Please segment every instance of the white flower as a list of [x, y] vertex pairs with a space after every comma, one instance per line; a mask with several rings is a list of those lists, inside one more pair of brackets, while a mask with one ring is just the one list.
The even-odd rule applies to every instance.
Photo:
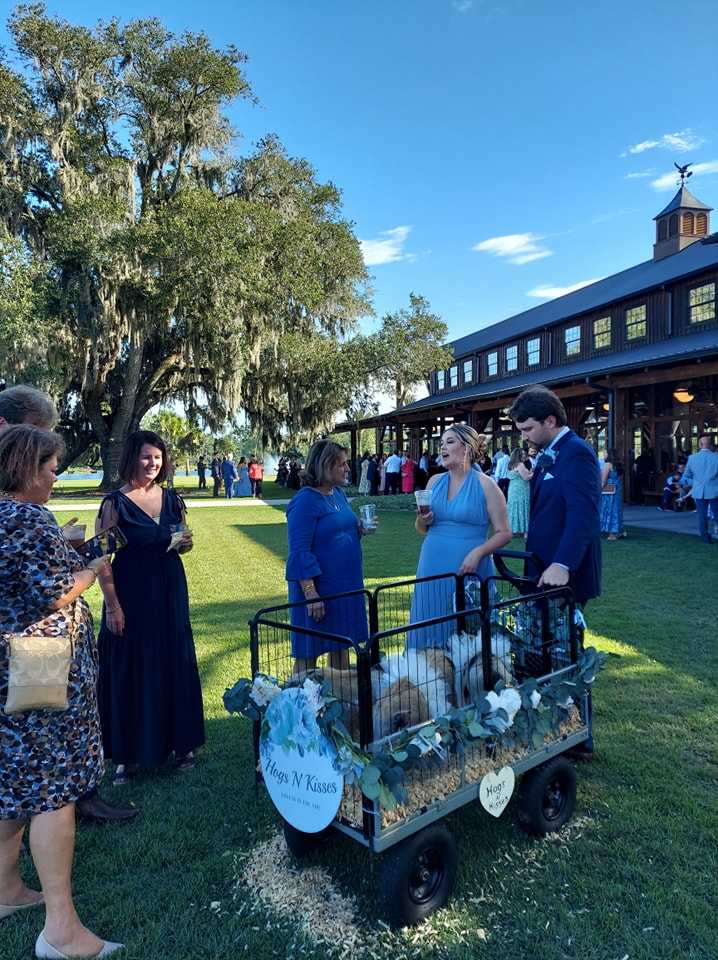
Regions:
[[307, 700], [307, 707], [314, 712], [316, 716], [323, 708], [325, 704], [321, 694], [321, 685], [317, 684], [312, 678], [307, 677], [304, 682], [302, 688]]
[[521, 697], [519, 693], [516, 689], [509, 687], [505, 687], [501, 692], [499, 699], [499, 707], [507, 713], [509, 720], [509, 724], [511, 724], [516, 714], [521, 707]]
[[280, 691], [279, 686], [272, 679], [258, 673], [254, 680], [250, 694], [250, 698], [256, 705], [260, 707], [268, 705]]
[[493, 691], [489, 691], [484, 694], [485, 698], [490, 705], [492, 712], [500, 708], [500, 700], [498, 695]]
[[536, 709], [541, 701], [541, 697], [540, 693], [536, 690], [534, 690], [530, 697], [531, 704], [534, 709]]

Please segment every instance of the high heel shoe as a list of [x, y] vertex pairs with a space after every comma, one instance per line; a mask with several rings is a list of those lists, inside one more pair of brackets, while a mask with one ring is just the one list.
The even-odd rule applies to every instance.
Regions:
[[[37, 939], [35, 946], [35, 953], [37, 960], [70, 960], [70, 957], [64, 954], [51, 945], [46, 939], [42, 931]], [[124, 947], [124, 944], [115, 942], [103, 941], [103, 946], [100, 952], [87, 959], [88, 960], [98, 960], [111, 954]]]
[[38, 906], [44, 903], [44, 896], [41, 895], [39, 900], [17, 905], [6, 905], [0, 904], [0, 920], [4, 919], [12, 915], [18, 911]]

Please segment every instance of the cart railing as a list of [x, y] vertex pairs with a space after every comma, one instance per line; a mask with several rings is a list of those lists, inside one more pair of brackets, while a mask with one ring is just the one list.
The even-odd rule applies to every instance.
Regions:
[[[312, 674], [327, 681], [333, 695], [344, 704], [345, 724], [353, 739], [372, 753], [381, 752], [399, 736], [421, 728], [434, 717], [474, 702], [481, 692], [493, 689], [499, 679], [515, 686], [528, 677], [544, 678], [558, 671], [573, 669], [581, 646], [571, 589], [538, 590], [535, 581], [510, 567], [510, 562], [524, 564], [528, 555], [507, 550], [498, 557], [497, 574], [483, 581], [452, 575], [406, 580], [380, 586], [372, 592], [358, 591], [322, 598], [325, 603], [364, 596], [370, 635], [364, 640], [328, 633], [320, 628], [293, 624], [293, 611], [309, 606], [310, 600], [261, 609], [250, 622], [252, 669], [289, 684], [302, 682], [306, 674], [295, 676], [291, 639], [293, 631], [342, 644], [348, 650], [349, 670], [335, 671], [321, 658]], [[424, 816], [436, 819], [475, 796], [478, 784], [464, 756], [446, 756], [444, 770], [453, 784], [443, 795], [432, 773], [413, 772], [412, 787], [426, 790], [426, 802], [401, 821], [407, 823]], [[352, 816], [340, 810], [335, 826], [379, 851], [403, 835], [400, 822], [383, 822], [379, 804], [354, 791], [355, 808]], [[530, 744], [518, 762], [517, 773], [587, 737], [584, 725], [562, 736], [562, 743], [536, 747]], [[434, 586], [452, 599], [444, 615], [417, 619], [416, 593]], [[414, 640], [418, 634], [448, 638], [447, 642], [418, 651]], [[259, 726], [256, 722], [254, 741], [258, 758]], [[479, 759], [491, 760], [491, 745]]]

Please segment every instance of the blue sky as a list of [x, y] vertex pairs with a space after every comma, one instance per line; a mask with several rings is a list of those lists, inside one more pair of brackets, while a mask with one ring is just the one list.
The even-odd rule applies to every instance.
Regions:
[[158, 16], [174, 33], [204, 31], [218, 47], [233, 43], [249, 57], [245, 72], [261, 107], [239, 101], [230, 115], [245, 139], [239, 153], [268, 133], [276, 133], [291, 155], [307, 157], [322, 180], [331, 180], [342, 190], [345, 216], [354, 222], [373, 281], [376, 314], [407, 308], [411, 291], [424, 296], [448, 325], [451, 340], [652, 257], [654, 219], [677, 190], [674, 162], [694, 164], [688, 187], [701, 201], [718, 208], [718, 1], [707, 0], [469, 0], [153, 0], [47, 2], [47, 12], [90, 27], [99, 19]]

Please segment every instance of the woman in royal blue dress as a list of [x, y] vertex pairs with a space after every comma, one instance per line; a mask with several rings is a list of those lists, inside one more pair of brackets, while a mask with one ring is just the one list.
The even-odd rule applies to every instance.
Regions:
[[625, 532], [623, 528], [622, 489], [623, 464], [616, 448], [608, 448], [605, 453], [601, 474], [602, 486], [601, 509], [600, 521], [602, 533], [608, 534], [607, 540], [612, 541], [625, 537]]
[[[425, 536], [417, 569], [417, 578], [456, 574], [483, 579], [495, 574], [491, 554], [509, 543], [512, 536], [507, 513], [506, 500], [498, 485], [478, 468], [477, 463], [482, 453], [482, 439], [474, 429], [464, 424], [456, 424], [445, 431], [441, 439], [441, 462], [445, 472], [432, 476], [426, 488], [432, 491], [431, 510], [426, 514], [417, 513], [415, 524], [417, 530]], [[410, 623], [451, 614], [453, 609], [454, 580], [447, 579], [416, 585], [412, 601]], [[456, 631], [455, 622], [449, 621], [430, 627], [407, 631], [407, 648], [423, 648], [429, 646], [442, 646], [450, 634]], [[489, 524], [493, 533], [488, 537]]]
[[112, 583], [102, 583], [105, 600], [98, 642], [100, 665], [98, 696], [105, 752], [117, 765], [113, 783], [126, 784], [139, 766], [158, 767], [173, 753], [176, 769], [189, 771], [194, 765], [194, 750], [205, 742], [202, 695], [189, 612], [188, 590], [181, 554], [192, 549], [192, 532], [186, 528], [184, 504], [177, 492], [160, 487], [167, 474], [168, 460], [165, 444], [156, 433], [140, 430], [129, 435], [121, 453], [118, 471], [125, 484], [102, 501], [96, 523], [96, 532], [118, 525], [128, 544], [116, 553], [112, 565]]
[[[289, 551], [286, 572], [290, 604], [308, 600], [313, 602], [291, 610], [291, 623], [297, 627], [307, 627], [360, 643], [369, 637], [365, 598], [361, 595], [327, 602], [323, 598], [342, 593], [363, 590], [362, 553], [360, 541], [364, 531], [350, 507], [343, 489], [348, 471], [347, 448], [333, 441], [321, 440], [314, 444], [308, 454], [301, 488], [288, 505], [287, 512]], [[349, 664], [349, 646], [338, 640], [312, 636], [295, 629], [292, 634], [292, 653], [295, 659], [294, 672], [312, 669], [318, 657], [325, 653], [329, 653], [329, 664], [336, 669], [346, 669]]]

